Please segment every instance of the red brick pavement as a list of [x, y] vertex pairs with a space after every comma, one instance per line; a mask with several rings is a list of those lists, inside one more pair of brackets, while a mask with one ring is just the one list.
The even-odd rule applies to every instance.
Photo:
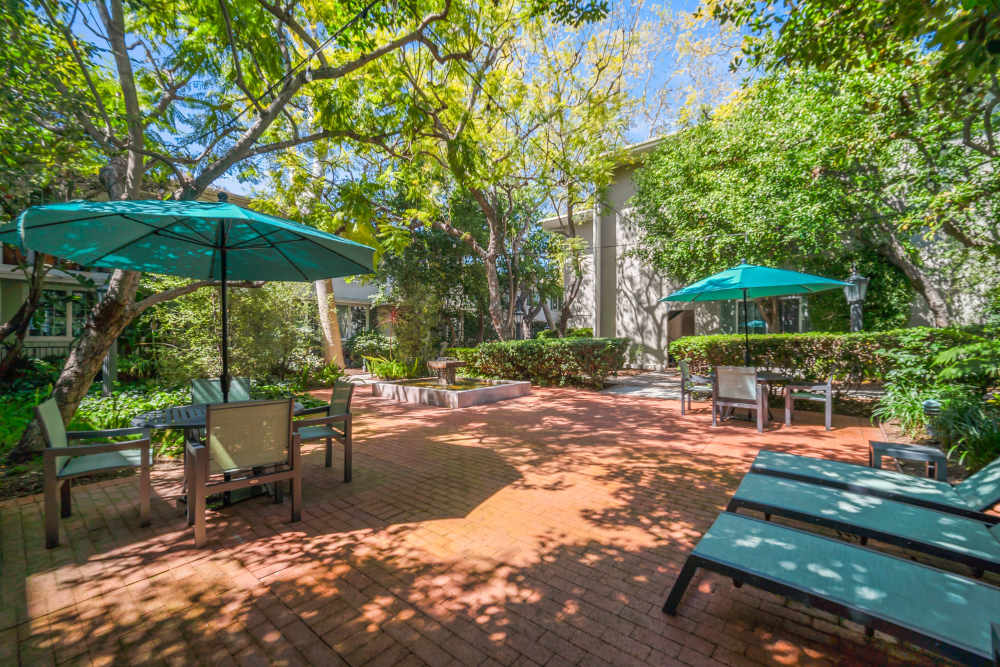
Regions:
[[40, 496], [1, 503], [0, 664], [98, 663], [437, 665], [687, 664], [698, 665], [932, 662], [926, 654], [882, 636], [868, 641], [858, 626], [709, 574], [696, 579], [675, 618], [659, 610], [685, 556], [724, 505], [760, 446], [862, 462], [872, 431], [861, 420], [839, 416], [828, 434], [809, 413], [796, 425], [759, 434], [747, 423], [712, 428], [705, 404], [681, 418], [677, 402], [565, 389], [536, 389], [526, 398], [456, 411], [398, 404], [357, 392], [353, 483], [344, 485], [338, 458], [333, 470], [324, 469], [322, 446], [306, 446], [303, 521], [288, 524], [288, 508], [259, 497], [210, 514], [208, 548], [197, 550], [172, 497], [178, 491], [178, 467], [160, 464], [154, 474], [153, 524], [139, 528], [134, 480], [119, 479], [74, 489], [74, 517], [62, 521], [63, 547], [44, 550]]

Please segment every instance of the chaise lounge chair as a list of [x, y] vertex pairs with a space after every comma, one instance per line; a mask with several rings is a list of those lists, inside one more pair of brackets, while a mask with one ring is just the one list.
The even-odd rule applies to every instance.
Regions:
[[954, 487], [945, 482], [831, 460], [760, 450], [751, 467], [752, 472], [832, 487], [920, 506], [966, 517], [990, 524], [1000, 523], [1000, 517], [983, 513], [1000, 502], [1000, 458]]
[[730, 512], [746, 509], [763, 512], [766, 520], [775, 515], [860, 536], [863, 545], [869, 538], [967, 565], [977, 577], [984, 571], [1000, 572], [1000, 525], [989, 527], [980, 521], [919, 506], [834, 488], [795, 480], [751, 473], [746, 475], [726, 508]]
[[1000, 614], [1000, 588], [872, 550], [768, 522], [723, 512], [689, 555], [662, 609], [673, 616], [695, 572], [701, 567], [731, 578], [738, 587], [744, 583], [849, 619], [866, 627], [866, 632], [881, 631], [971, 666], [995, 664], [1000, 652], [997, 637]]

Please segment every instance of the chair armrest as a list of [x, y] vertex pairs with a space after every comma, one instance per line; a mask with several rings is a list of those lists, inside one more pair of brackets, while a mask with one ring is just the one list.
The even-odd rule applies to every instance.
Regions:
[[308, 419], [293, 421], [293, 430], [297, 431], [300, 427], [326, 424], [340, 422], [346, 422], [352, 418], [352, 413], [341, 413], [343, 414], [331, 415], [323, 417]]
[[68, 440], [81, 440], [123, 436], [128, 435], [142, 434], [145, 438], [149, 438], [149, 429], [146, 427], [125, 427], [114, 429], [86, 431], [67, 431], [66, 435]]
[[150, 438], [143, 438], [141, 439], [131, 440], [113, 443], [100, 443], [53, 448], [47, 447], [43, 452], [45, 458], [70, 456], [71, 457], [80, 456], [133, 449], [149, 449], [151, 445]]
[[329, 405], [324, 405], [311, 408], [305, 408], [296, 412], [295, 411], [295, 416], [300, 416], [313, 414], [317, 414], [329, 411]]
[[796, 390], [799, 391], [824, 391], [830, 387], [827, 383], [813, 384], [798, 384], [792, 383], [785, 386], [790, 391]]
[[691, 374], [688, 379], [689, 382], [711, 384], [713, 380], [710, 376], [697, 375]]

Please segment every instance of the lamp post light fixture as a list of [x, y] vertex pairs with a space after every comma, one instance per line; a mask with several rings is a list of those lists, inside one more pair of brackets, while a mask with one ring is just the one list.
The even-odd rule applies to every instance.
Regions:
[[517, 306], [514, 312], [515, 333], [514, 338], [517, 339], [521, 339], [522, 335], [522, 331], [525, 314], [521, 307]]
[[850, 308], [850, 328], [852, 332], [862, 331], [863, 325], [862, 304], [866, 297], [869, 282], [869, 278], [863, 276], [857, 272], [856, 266], [852, 266], [852, 271], [850, 277], [846, 280], [849, 284], [844, 287], [845, 296]]

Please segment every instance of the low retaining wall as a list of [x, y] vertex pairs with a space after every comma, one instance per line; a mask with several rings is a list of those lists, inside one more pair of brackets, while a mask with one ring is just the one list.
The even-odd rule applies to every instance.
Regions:
[[[530, 394], [530, 382], [524, 381], [494, 380], [483, 380], [491, 383], [491, 386], [462, 390], [455, 390], [411, 385], [404, 381], [380, 381], [372, 384], [373, 395], [403, 402], [422, 404], [440, 407], [460, 408], [496, 402]], [[433, 380], [436, 378], [424, 378], [415, 381]]]

